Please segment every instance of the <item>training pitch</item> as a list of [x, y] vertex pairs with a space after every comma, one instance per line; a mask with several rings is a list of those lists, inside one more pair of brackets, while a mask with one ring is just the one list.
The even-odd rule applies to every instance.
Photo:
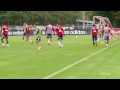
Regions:
[[[26, 43], [22, 43], [22, 36], [9, 36], [9, 43], [10, 47], [0, 48], [0, 79], [109, 79], [107, 78], [114, 79], [119, 79], [120, 77], [120, 39], [119, 35], [117, 40], [110, 40], [109, 42], [109, 46], [107, 47], [106, 48], [105, 43], [101, 44], [100, 45], [100, 40], [97, 47], [92, 45], [91, 35], [66, 35], [63, 40], [63, 44], [64, 46], [63, 48], [59, 48], [57, 41], [57, 36], [53, 34], [53, 41], [51, 46], [48, 45], [47, 40], [45, 35], [43, 35], [42, 38], [41, 42], [42, 50], [40, 51], [37, 50], [37, 46], [35, 42], [36, 38], [37, 37], [33, 36], [29, 37], [34, 41], [33, 45], [29, 44], [27, 45], [24, 44]], [[2, 45], [1, 42], [0, 45]], [[6, 46], [6, 41], [5, 44]]]

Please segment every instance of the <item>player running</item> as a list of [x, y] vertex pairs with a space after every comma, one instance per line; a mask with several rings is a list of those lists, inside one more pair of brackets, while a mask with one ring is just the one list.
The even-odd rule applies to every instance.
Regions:
[[113, 38], [113, 36], [110, 29], [107, 24], [106, 24], [103, 30], [103, 33], [104, 39], [106, 42], [106, 47], [108, 47], [109, 39], [109, 38], [110, 33]]
[[36, 31], [36, 35], [37, 35], [36, 39], [36, 43], [38, 47], [38, 50], [41, 50], [41, 45], [40, 44], [42, 31], [40, 28], [40, 26], [37, 26], [40, 24], [37, 22], [35, 23]]
[[30, 38], [30, 28], [28, 24], [26, 22], [26, 31], [25, 29], [26, 37], [26, 45], [29, 43], [33, 44], [33, 42]]
[[94, 23], [93, 26], [91, 29], [92, 41], [94, 46], [97, 46], [98, 44], [97, 40], [98, 38], [97, 39], [98, 34], [98, 30], [95, 25]]
[[50, 23], [46, 26], [45, 33], [47, 36], [48, 45], [52, 45], [52, 35], [53, 31], [55, 36], [55, 34], [54, 29], [52, 25]]
[[8, 38], [8, 27], [5, 25], [3, 25], [2, 28], [1, 37], [2, 47], [6, 47], [5, 46], [3, 39], [5, 38], [6, 39], [7, 47], [9, 47]]
[[98, 42], [101, 37], [102, 40], [103, 41], [102, 37], [103, 39], [103, 32], [102, 34], [103, 27], [102, 23], [100, 26], [99, 24], [98, 35]]
[[57, 26], [55, 30], [58, 37], [57, 41], [58, 39], [58, 44], [60, 48], [63, 48], [63, 43], [62, 42], [63, 38], [63, 34], [65, 36], [63, 27], [57, 24]]
[[22, 42], [24, 42], [24, 38], [26, 34], [25, 31], [26, 33], [26, 22], [24, 22], [23, 27], [23, 33]]

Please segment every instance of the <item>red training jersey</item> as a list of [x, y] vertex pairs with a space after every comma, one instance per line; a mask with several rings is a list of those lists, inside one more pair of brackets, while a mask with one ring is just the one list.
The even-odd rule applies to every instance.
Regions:
[[63, 36], [64, 34], [64, 30], [62, 26], [58, 25], [55, 30], [58, 36]]
[[97, 36], [98, 34], [98, 29], [96, 27], [92, 27], [91, 30], [92, 37], [93, 36]]
[[8, 34], [8, 27], [5, 25], [2, 26], [3, 34], [3, 35], [7, 36]]
[[26, 34], [30, 34], [30, 29], [29, 25], [26, 25]]

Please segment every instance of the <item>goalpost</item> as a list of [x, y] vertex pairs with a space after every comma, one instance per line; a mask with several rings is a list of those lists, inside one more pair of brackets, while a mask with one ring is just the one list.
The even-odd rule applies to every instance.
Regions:
[[[97, 28], [99, 28], [100, 25], [103, 25], [105, 27], [105, 24], [107, 24], [108, 26], [111, 29], [111, 32], [113, 33], [114, 38], [113, 37], [111, 37], [111, 35], [110, 35], [110, 39], [114, 40], [117, 39], [117, 36], [116, 33], [114, 32], [114, 28], [112, 27], [112, 25], [110, 21], [107, 17], [102, 17], [102, 16], [93, 16], [93, 21], [95, 23]], [[114, 33], [113, 32], [114, 32]]]

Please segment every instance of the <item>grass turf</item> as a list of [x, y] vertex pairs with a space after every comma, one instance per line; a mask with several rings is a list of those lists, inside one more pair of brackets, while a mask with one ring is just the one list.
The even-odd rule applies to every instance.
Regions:
[[[52, 74], [53, 73], [62, 69], [63, 68], [76, 62], [105, 48], [105, 43], [102, 44], [101, 45], [99, 41], [98, 47], [93, 46], [91, 40], [91, 36], [87, 35], [78, 35], [77, 39], [75, 35], [66, 35], [63, 40], [64, 47], [63, 48], [59, 48], [57, 42], [57, 36], [53, 36], [53, 41], [52, 46], [48, 46], [46, 36], [42, 36], [41, 44], [42, 48], [42, 50], [41, 51], [37, 51], [37, 46], [35, 42], [36, 37], [32, 36], [30, 38], [34, 41], [34, 45], [26, 45], [22, 43], [22, 36], [9, 36], [9, 41], [10, 47], [0, 48], [1, 55], [0, 56], [0, 78], [3, 79], [41, 79]], [[119, 71], [120, 69], [119, 62], [120, 54], [119, 56], [120, 50], [119, 51], [120, 46], [119, 43], [114, 45], [110, 47], [110, 45], [111, 45], [119, 41], [119, 37], [118, 35], [118, 39], [114, 41], [110, 40], [108, 48], [96, 54], [69, 68], [49, 78], [56, 79], [73, 79], [94, 78], [119, 78], [120, 73]]]

